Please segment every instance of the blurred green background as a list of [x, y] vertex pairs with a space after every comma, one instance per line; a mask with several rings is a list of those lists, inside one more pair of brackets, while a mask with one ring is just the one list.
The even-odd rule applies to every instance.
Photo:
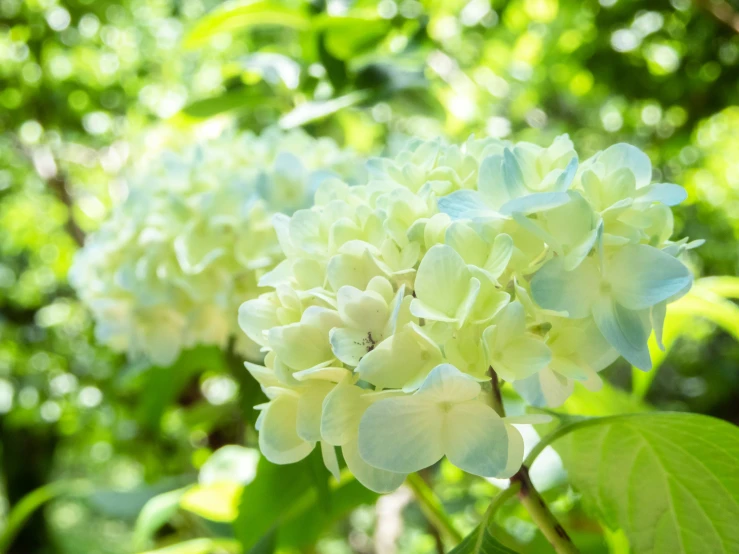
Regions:
[[[350, 485], [320, 517], [310, 517], [322, 494], [313, 495], [287, 517], [277, 497], [294, 498], [283, 483], [300, 475], [272, 476], [263, 467], [249, 490], [254, 503], [273, 498], [263, 510], [221, 490], [217, 506], [234, 500], [236, 513], [213, 519], [174, 504], [150, 530], [134, 527], [141, 508], [155, 495], [190, 483], [214, 449], [229, 443], [254, 445], [251, 410], [239, 400], [238, 377], [219, 353], [204, 350], [173, 368], [144, 368], [94, 343], [90, 316], [76, 299], [65, 277], [76, 249], [125, 195], [124, 168], [138, 157], [227, 120], [257, 132], [269, 126], [303, 127], [314, 136], [329, 136], [363, 154], [393, 153], [411, 136], [462, 141], [473, 134], [548, 144], [557, 134], [569, 133], [583, 159], [615, 142], [628, 141], [646, 150], [655, 166], [655, 179], [685, 185], [690, 197], [675, 212], [675, 234], [708, 241], [690, 257], [697, 276], [736, 276], [739, 265], [739, 5], [735, 0], [593, 0], [259, 1], [220, 4], [211, 0], [0, 0], [0, 529], [0, 550], [17, 554], [124, 554], [203, 537], [223, 537], [223, 542], [193, 543], [176, 553], [238, 552], [246, 539], [283, 525], [278, 547], [287, 552], [436, 552], [438, 537], [407, 489], [374, 503], [377, 496]], [[736, 281], [701, 280], [695, 293], [673, 308], [668, 323], [669, 353], [653, 375], [636, 375], [622, 361], [605, 372], [611, 384], [599, 398], [577, 394], [565, 408], [574, 413], [606, 413], [650, 409], [700, 412], [739, 423], [739, 313]], [[473, 528], [497, 486], [444, 465], [425, 477], [464, 533]], [[599, 526], [555, 470], [546, 495], [584, 552], [628, 552], [622, 537]], [[526, 552], [546, 552], [545, 543], [519, 507], [501, 512], [498, 523]], [[237, 516], [236, 539], [227, 522]]]

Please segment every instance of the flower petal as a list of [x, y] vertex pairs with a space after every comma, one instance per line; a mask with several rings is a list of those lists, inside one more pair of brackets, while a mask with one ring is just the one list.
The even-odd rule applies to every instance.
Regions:
[[342, 362], [348, 365], [356, 367], [364, 356], [374, 347], [374, 343], [371, 337], [371, 333], [363, 330], [340, 328], [334, 328], [329, 334], [332, 350], [336, 357]]
[[501, 206], [499, 212], [503, 215], [512, 215], [513, 213], [532, 214], [537, 212], [554, 208], [564, 205], [569, 201], [569, 195], [565, 192], [545, 192], [531, 194], [510, 200]]
[[649, 204], [653, 202], [659, 202], [667, 206], [675, 206], [687, 199], [687, 191], [682, 187], [678, 185], [670, 183], [654, 183], [646, 189], [646, 193], [641, 195], [636, 199], [636, 203], [641, 204]]
[[524, 441], [522, 435], [515, 426], [509, 423], [505, 423], [507, 433], [508, 445], [508, 457], [506, 467], [498, 476], [500, 478], [510, 478], [518, 471], [523, 463], [524, 455]]
[[593, 317], [598, 328], [606, 339], [629, 363], [643, 370], [649, 370], [652, 366], [647, 343], [650, 330], [645, 321], [648, 317], [642, 317], [642, 313], [626, 309], [610, 298], [602, 297], [593, 304]]
[[600, 288], [600, 277], [596, 262], [591, 258], [587, 258], [576, 268], [569, 272], [564, 269], [564, 261], [560, 256], [546, 263], [533, 277], [531, 283], [531, 293], [536, 303], [543, 308], [567, 313], [570, 318], [583, 318], [588, 316]]
[[521, 336], [508, 343], [501, 352], [495, 354], [495, 369], [504, 379], [511, 380], [523, 379], [542, 370], [550, 362], [552, 354], [549, 348], [540, 340], [526, 336]]
[[324, 441], [334, 445], [343, 445], [350, 441], [358, 432], [359, 422], [367, 404], [361, 397], [368, 392], [350, 383], [340, 383], [332, 391], [328, 393], [323, 403], [321, 422], [321, 436]]
[[427, 310], [421, 310], [421, 304], [448, 316], [454, 318], [458, 308], [468, 294], [470, 274], [461, 256], [450, 246], [437, 244], [430, 249], [423, 258], [419, 266], [415, 281], [415, 293], [419, 303], [411, 303], [411, 312], [418, 317], [425, 317], [420, 312], [427, 313]]
[[323, 401], [328, 393], [334, 388], [334, 384], [322, 381], [313, 381], [302, 390], [298, 401], [297, 424], [297, 434], [304, 440], [311, 442], [316, 442], [321, 440], [321, 417]]
[[619, 169], [625, 167], [631, 170], [634, 175], [637, 189], [647, 186], [650, 182], [652, 177], [652, 169], [651, 162], [648, 156], [638, 148], [625, 143], [618, 143], [608, 148], [598, 156], [597, 161], [604, 165], [606, 175], [612, 174]]
[[370, 465], [380, 469], [397, 473], [409, 473], [421, 470], [436, 463], [444, 454], [442, 435], [439, 431], [443, 424], [443, 411], [436, 404], [415, 396], [383, 399], [371, 405], [362, 417], [359, 428], [358, 447], [361, 458]]
[[491, 275], [493, 279], [497, 279], [506, 269], [513, 253], [513, 240], [508, 234], [502, 233], [495, 237], [492, 250], [489, 255], [482, 268]]
[[497, 477], [506, 470], [508, 459], [508, 435], [504, 422], [491, 407], [482, 402], [470, 401], [454, 405], [447, 414], [443, 429], [445, 454], [451, 463], [467, 472], [484, 477]]
[[340, 479], [340, 470], [338, 460], [334, 446], [324, 441], [320, 441], [321, 449], [322, 459], [326, 468], [337, 481]]
[[436, 402], [462, 402], [470, 400], [478, 396], [481, 389], [480, 384], [472, 377], [463, 373], [451, 364], [441, 364], [433, 368], [416, 393], [416, 397], [422, 397], [425, 401]]
[[648, 308], [675, 295], [691, 284], [692, 277], [688, 268], [673, 256], [647, 245], [627, 245], [620, 249], [609, 261], [607, 268], [607, 278], [613, 288], [614, 297], [625, 307], [632, 310], [638, 310]]
[[412, 325], [407, 325], [381, 343], [363, 358], [356, 370], [362, 379], [380, 388], [403, 388], [410, 383], [423, 379], [431, 370], [442, 361], [442, 355], [437, 347], [418, 334]]
[[522, 380], [516, 381], [513, 384], [514, 389], [520, 394], [525, 401], [533, 406], [542, 408], [546, 407], [555, 408], [561, 406], [574, 390], [574, 381], [558, 375], [549, 368], [545, 368], [540, 372]]
[[438, 199], [438, 208], [440, 212], [449, 216], [452, 220], [469, 219], [480, 215], [481, 211], [487, 211], [485, 208], [485, 203], [479, 192], [466, 189], [455, 191], [448, 195]]
[[406, 473], [396, 473], [376, 468], [364, 461], [361, 457], [358, 450], [358, 440], [355, 438], [342, 446], [342, 453], [348, 468], [358, 481], [363, 485], [369, 489], [380, 494], [392, 492], [402, 485], [406, 477]]
[[283, 394], [278, 396], [268, 404], [266, 408], [260, 415], [259, 444], [260, 450], [269, 461], [276, 464], [288, 464], [296, 462], [306, 457], [313, 450], [315, 443], [305, 441], [297, 434], [298, 408], [298, 398], [290, 394]]

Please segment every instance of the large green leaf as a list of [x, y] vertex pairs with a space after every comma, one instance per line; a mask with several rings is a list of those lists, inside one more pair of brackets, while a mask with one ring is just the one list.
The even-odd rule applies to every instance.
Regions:
[[737, 468], [739, 457], [739, 428], [726, 422], [702, 415], [671, 413], [651, 413], [609, 418], [586, 424], [553, 443], [562, 458], [572, 483], [582, 494], [586, 505], [593, 510], [612, 528], [622, 528], [629, 540], [634, 554], [688, 553], [693, 554], [714, 554], [739, 552], [739, 476]]
[[462, 541], [462, 542], [449, 552], [449, 554], [517, 554], [514, 550], [509, 549], [494, 538], [487, 527], [480, 525]]

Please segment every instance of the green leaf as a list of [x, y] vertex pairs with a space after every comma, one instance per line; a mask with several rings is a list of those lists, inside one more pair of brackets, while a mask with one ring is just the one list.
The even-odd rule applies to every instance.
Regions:
[[268, 103], [269, 99], [262, 96], [258, 96], [244, 89], [238, 89], [226, 92], [218, 96], [196, 101], [188, 105], [182, 109], [182, 113], [191, 117], [205, 119], [224, 112], [241, 109], [250, 108], [258, 104]]
[[487, 526], [480, 525], [459, 544], [448, 553], [450, 554], [516, 554], [516, 552], [500, 543], [490, 532]]
[[582, 493], [585, 504], [596, 513], [613, 529], [621, 528], [629, 539], [633, 553], [668, 553], [713, 554], [739, 552], [739, 474], [736, 469], [739, 456], [739, 428], [726, 422], [703, 415], [672, 413], [651, 413], [607, 418], [583, 425], [553, 443], [562, 458], [574, 487]]
[[309, 27], [310, 21], [306, 15], [300, 10], [284, 6], [276, 2], [265, 0], [237, 0], [224, 3], [198, 21], [185, 37], [183, 44], [184, 48], [189, 49], [201, 47], [218, 34], [227, 33], [235, 34], [251, 27], [268, 25], [289, 27], [296, 29], [305, 29]]
[[337, 112], [343, 109], [360, 103], [367, 99], [369, 95], [366, 91], [356, 91], [339, 97], [324, 101], [309, 101], [299, 105], [291, 111], [280, 118], [279, 125], [284, 129], [291, 129], [324, 118]]
[[158, 529], [162, 527], [177, 512], [181, 498], [186, 489], [183, 488], [170, 491], [156, 496], [150, 499], [143, 507], [137, 518], [133, 534], [133, 546], [137, 551], [143, 549], [153, 537]]

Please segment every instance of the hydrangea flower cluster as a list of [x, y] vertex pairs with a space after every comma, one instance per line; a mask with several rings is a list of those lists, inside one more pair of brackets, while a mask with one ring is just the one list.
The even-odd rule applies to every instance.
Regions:
[[238, 318], [244, 332], [266, 352], [264, 365], [246, 364], [269, 398], [261, 408], [258, 424], [260, 448], [269, 461], [285, 465], [304, 458], [320, 443], [327, 468], [338, 473], [336, 447], [340, 447], [348, 468], [366, 487], [382, 493], [400, 486], [407, 474], [432, 465], [443, 457], [467, 472], [488, 477], [511, 477], [523, 462], [523, 440], [513, 424], [532, 420], [499, 417], [491, 403], [490, 367], [534, 406], [558, 406], [569, 396], [576, 381], [593, 390], [601, 384], [598, 373], [620, 355], [644, 371], [651, 366], [647, 340], [653, 329], [659, 340], [667, 303], [686, 293], [691, 285], [691, 273], [676, 257], [693, 243], [671, 241], [673, 222], [670, 207], [685, 199], [685, 191], [675, 184], [653, 183], [650, 159], [633, 145], [617, 144], [581, 163], [566, 134], [545, 148], [532, 144], [470, 139], [461, 146], [417, 141], [393, 159], [371, 159], [367, 185], [350, 187], [336, 180], [323, 182], [313, 207], [272, 218], [286, 259], [259, 281], [274, 290], [242, 304]]
[[248, 339], [238, 331], [236, 312], [241, 302], [258, 295], [258, 279], [283, 258], [270, 219], [275, 212], [289, 213], [312, 204], [313, 194], [322, 180], [338, 177], [358, 179], [357, 170], [362, 165], [352, 153], [340, 149], [330, 138], [315, 139], [300, 130], [284, 133], [272, 128], [261, 135], [227, 133], [218, 138], [163, 154], [130, 175], [130, 194], [77, 255], [69, 278], [94, 315], [97, 339], [117, 350], [169, 366], [183, 349], [199, 344], [225, 345], [230, 336], [238, 336], [242, 352], [248, 351]]

